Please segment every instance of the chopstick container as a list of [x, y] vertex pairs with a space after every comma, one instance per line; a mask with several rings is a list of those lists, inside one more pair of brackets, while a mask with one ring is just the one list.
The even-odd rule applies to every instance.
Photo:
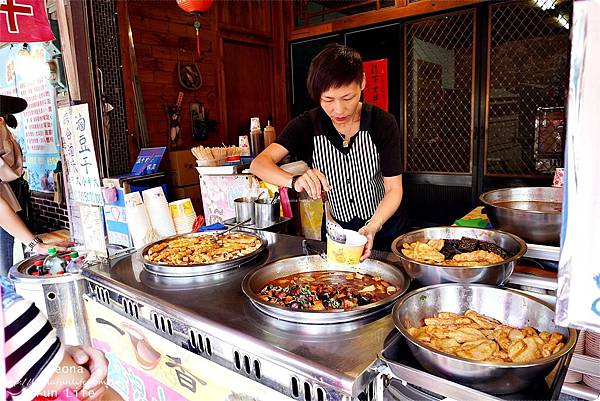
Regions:
[[267, 198], [268, 199], [260, 199], [256, 200], [254, 204], [255, 210], [255, 224], [257, 228], [264, 228], [272, 225], [278, 221], [280, 216], [280, 201], [276, 200], [273, 204], [272, 200]]

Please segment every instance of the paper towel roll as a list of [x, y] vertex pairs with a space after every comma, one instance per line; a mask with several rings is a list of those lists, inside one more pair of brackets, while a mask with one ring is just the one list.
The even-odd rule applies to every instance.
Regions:
[[176, 235], [176, 231], [169, 206], [161, 186], [143, 191], [142, 193], [148, 216], [151, 216], [151, 224], [159, 238], [163, 238]]
[[139, 192], [125, 194], [125, 206], [126, 216], [130, 234], [135, 248], [140, 248], [147, 244], [156, 240], [157, 238], [149, 219], [146, 209]]

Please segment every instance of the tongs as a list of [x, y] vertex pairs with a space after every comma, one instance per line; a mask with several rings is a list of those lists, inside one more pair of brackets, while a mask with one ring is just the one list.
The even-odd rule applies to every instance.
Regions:
[[333, 218], [331, 214], [329, 201], [326, 192], [322, 190], [321, 194], [321, 198], [323, 202], [325, 212], [326, 224], [326, 230], [328, 235], [333, 241], [344, 244], [346, 243], [346, 236], [343, 229]]
[[215, 243], [219, 237], [223, 236], [235, 229], [251, 221], [251, 218], [249, 218], [241, 222], [237, 223], [226, 230], [213, 236], [212, 239]]

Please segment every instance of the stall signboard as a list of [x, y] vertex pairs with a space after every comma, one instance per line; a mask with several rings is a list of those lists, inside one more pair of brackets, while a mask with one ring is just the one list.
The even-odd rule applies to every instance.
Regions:
[[28, 45], [28, 50], [24, 50], [21, 44], [0, 48], [0, 94], [23, 97], [28, 103], [27, 109], [21, 113], [15, 115], [19, 126], [12, 130], [15, 135], [24, 155], [24, 164], [27, 170], [27, 177], [31, 190], [45, 192], [54, 192], [53, 173], [60, 158], [60, 149], [58, 137], [58, 129], [56, 121], [55, 90], [44, 73], [44, 67], [51, 56], [42, 44], [34, 43]]
[[387, 112], [389, 107], [388, 100], [388, 59], [380, 59], [378, 60], [365, 61], [363, 64], [366, 80], [366, 85], [363, 94], [364, 101], [377, 106]]
[[170, 341], [85, 296], [84, 305], [88, 319], [89, 334], [93, 347], [103, 351], [109, 362], [107, 384], [117, 392], [126, 401], [164, 401], [197, 400], [231, 401], [238, 400], [267, 401], [291, 401], [291, 399], [271, 389], [240, 375], [182, 348]]
[[66, 165], [71, 188], [74, 200], [79, 203], [100, 206], [104, 204], [101, 189], [101, 185], [94, 144], [91, 131], [89, 113], [87, 104], [64, 107], [58, 109], [60, 127]]

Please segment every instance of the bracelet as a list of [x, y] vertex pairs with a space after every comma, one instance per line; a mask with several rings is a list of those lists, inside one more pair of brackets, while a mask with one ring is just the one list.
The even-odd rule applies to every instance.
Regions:
[[382, 228], [383, 226], [378, 220], [374, 219], [370, 219], [366, 221], [364, 225], [367, 226], [369, 223], [374, 222], [378, 224], [379, 226], [377, 230], [378, 233]]
[[295, 191], [295, 188], [294, 187], [297, 180], [297, 179], [301, 177], [301, 175], [296, 175], [292, 177], [291, 184], [291, 189]]
[[34, 238], [26, 247], [28, 250], [28, 252], [32, 252], [36, 245], [37, 245], [44, 242], [38, 237], [34, 237]]

